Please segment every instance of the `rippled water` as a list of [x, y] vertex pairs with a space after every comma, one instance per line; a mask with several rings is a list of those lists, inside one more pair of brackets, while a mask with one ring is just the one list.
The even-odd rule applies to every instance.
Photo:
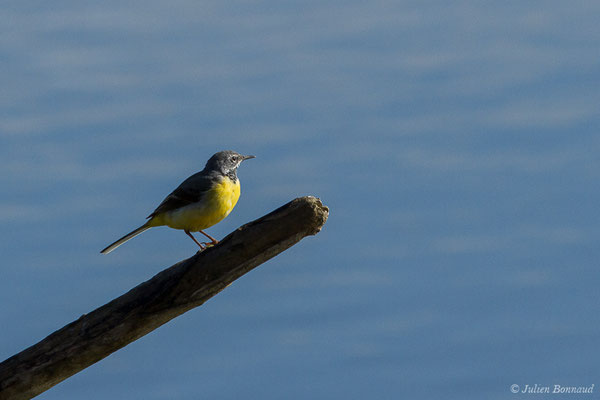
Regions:
[[206, 159], [217, 150], [229, 148], [258, 156], [241, 167], [242, 199], [231, 216], [208, 232], [218, 237], [300, 195], [317, 195], [332, 211], [322, 233], [306, 240], [247, 275], [199, 309], [186, 314], [43, 394], [43, 399], [273, 398], [389, 398], [502, 399], [512, 396], [510, 385], [590, 385], [597, 380], [599, 219], [599, 113], [598, 4], [591, 2], [334, 2], [158, 2], [55, 2], [5, 2], [1, 7], [0, 156], [2, 160], [0, 214], [3, 263], [0, 285], [0, 358], [6, 358], [196, 251], [193, 243], [180, 232], [159, 228], [146, 233], [105, 257], [98, 251], [136, 226], [183, 178], [202, 168]]

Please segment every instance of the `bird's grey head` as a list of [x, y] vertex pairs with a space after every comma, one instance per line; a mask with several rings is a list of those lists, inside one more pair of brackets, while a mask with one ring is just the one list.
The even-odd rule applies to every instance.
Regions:
[[228, 176], [234, 180], [237, 179], [236, 175], [236, 171], [242, 161], [253, 158], [256, 156], [248, 155], [243, 155], [231, 150], [224, 150], [226, 151], [221, 151], [213, 155], [207, 162], [204, 170], [212, 170], [220, 172], [223, 174]]

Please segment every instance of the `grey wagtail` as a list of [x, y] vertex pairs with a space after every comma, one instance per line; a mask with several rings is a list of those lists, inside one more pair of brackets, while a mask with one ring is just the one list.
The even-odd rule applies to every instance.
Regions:
[[[172, 228], [182, 230], [203, 250], [207, 244], [218, 244], [217, 240], [203, 231], [221, 221], [232, 211], [240, 196], [240, 184], [237, 174], [237, 169], [242, 161], [256, 157], [251, 155], [245, 156], [233, 151], [228, 150], [216, 153], [208, 160], [204, 169], [186, 179], [170, 194], [166, 197], [154, 211], [147, 217], [148, 221], [143, 225], [124, 236], [102, 250], [101, 253], [105, 254], [109, 253], [130, 239], [153, 227], [165, 225]], [[211, 243], [199, 243], [191, 233], [196, 231], [201, 233], [211, 240]]]

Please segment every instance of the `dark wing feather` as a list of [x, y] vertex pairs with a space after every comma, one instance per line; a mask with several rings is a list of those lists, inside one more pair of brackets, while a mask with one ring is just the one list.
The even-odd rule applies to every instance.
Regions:
[[154, 211], [154, 212], [146, 218], [151, 218], [159, 214], [177, 209], [194, 203], [201, 202], [203, 197], [207, 191], [211, 189], [216, 181], [216, 177], [200, 172], [188, 178], [183, 182], [170, 194], [166, 197]]

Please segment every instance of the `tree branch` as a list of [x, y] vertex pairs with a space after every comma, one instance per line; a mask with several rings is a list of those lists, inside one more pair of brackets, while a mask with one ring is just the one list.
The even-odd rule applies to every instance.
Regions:
[[317, 198], [309, 196], [296, 199], [263, 217], [239, 228], [230, 234], [217, 245], [197, 254], [166, 269], [123, 295], [56, 331], [41, 341], [6, 360], [0, 364], [0, 399], [15, 400], [30, 399], [187, 311], [201, 305], [244, 274], [290, 247], [306, 236], [318, 233], [327, 219], [329, 210]]

